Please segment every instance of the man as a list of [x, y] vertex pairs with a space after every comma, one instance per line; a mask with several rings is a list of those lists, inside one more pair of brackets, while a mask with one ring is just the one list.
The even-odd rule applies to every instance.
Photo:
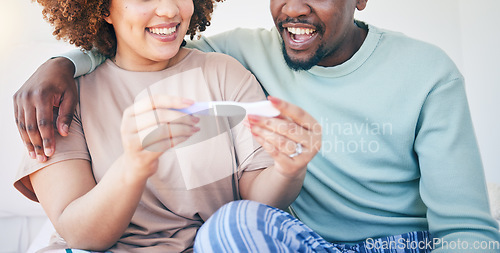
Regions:
[[[322, 125], [323, 137], [322, 149], [309, 164], [302, 191], [292, 206], [292, 212], [312, 230], [283, 213], [256, 203], [236, 202], [224, 207], [200, 229], [195, 249], [213, 251], [276, 251], [281, 248], [290, 251], [359, 251], [424, 252], [432, 248], [437, 252], [498, 252], [498, 248], [480, 248], [481, 244], [499, 245], [498, 225], [490, 216], [482, 167], [465, 94], [463, 78], [453, 63], [442, 51], [431, 45], [354, 20], [354, 9], [363, 10], [368, 0], [271, 0], [271, 10], [276, 27], [270, 31], [238, 29], [189, 44], [204, 51], [217, 51], [233, 56], [254, 73], [268, 93], [297, 105], [312, 115]], [[52, 127], [48, 123], [51, 116], [47, 104], [58, 106], [62, 96], [57, 127], [64, 136], [72, 112], [75, 93], [70, 74], [75, 68], [64, 59], [56, 59], [43, 65], [15, 96], [16, 114], [21, 134], [33, 156], [38, 156], [41, 161], [48, 155], [54, 151]], [[279, 132], [272, 120], [267, 119], [260, 125]], [[85, 60], [74, 59], [80, 72], [84, 72], [77, 62], [92, 62], [80, 54]], [[54, 74], [55, 70], [65, 69], [63, 74]], [[32, 96], [36, 91], [47, 96]], [[35, 116], [33, 104], [37, 107]]]

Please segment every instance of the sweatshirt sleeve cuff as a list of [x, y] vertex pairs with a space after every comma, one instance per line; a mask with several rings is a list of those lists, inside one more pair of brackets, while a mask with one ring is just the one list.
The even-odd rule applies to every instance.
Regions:
[[70, 51], [63, 54], [52, 57], [53, 58], [59, 57], [63, 57], [69, 60], [73, 63], [75, 67], [75, 71], [74, 76], [75, 78], [89, 73], [96, 69], [99, 65], [105, 61], [106, 57], [98, 53], [97, 50], [94, 49], [89, 51], [75, 50]]

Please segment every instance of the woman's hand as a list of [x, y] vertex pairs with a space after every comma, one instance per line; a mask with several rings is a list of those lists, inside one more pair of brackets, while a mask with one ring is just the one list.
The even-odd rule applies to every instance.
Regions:
[[252, 133], [256, 139], [275, 161], [275, 170], [285, 177], [291, 179], [299, 178], [304, 176], [306, 171], [307, 165], [319, 151], [321, 144], [322, 131], [320, 125], [312, 116], [302, 109], [292, 104], [270, 96], [269, 99], [272, 103], [281, 113], [279, 117], [272, 118], [249, 115], [248, 118]]
[[137, 179], [146, 179], [151, 176], [157, 171], [158, 159], [164, 152], [172, 148], [187, 139], [200, 129], [194, 125], [199, 122], [199, 118], [172, 109], [181, 109], [189, 106], [193, 104], [192, 100], [164, 95], [159, 95], [141, 100], [135, 103], [124, 111], [121, 127], [121, 132], [125, 163], [132, 168], [132, 178]]
[[248, 120], [252, 133], [265, 150], [274, 160], [274, 165], [265, 169], [246, 172], [244, 172], [239, 181], [240, 194], [242, 198], [257, 201], [272, 206], [283, 209], [289, 206], [296, 198], [301, 190], [307, 169], [307, 165], [317, 153], [321, 146], [321, 127], [315, 119], [309, 114], [300, 108], [289, 103], [273, 97], [268, 97], [274, 107], [281, 112], [280, 116], [273, 118], [249, 115]]

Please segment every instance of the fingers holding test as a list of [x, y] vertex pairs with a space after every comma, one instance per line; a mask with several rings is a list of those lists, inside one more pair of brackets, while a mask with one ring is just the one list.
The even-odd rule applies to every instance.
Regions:
[[124, 115], [122, 120], [127, 122], [122, 124], [122, 133], [134, 134], [152, 127], [155, 127], [164, 124], [180, 124], [189, 126], [193, 126], [198, 123], [200, 119], [196, 117], [177, 111], [166, 109], [152, 109], [149, 111], [144, 112], [138, 115], [135, 115], [135, 110], [133, 105], [125, 110]]
[[180, 109], [188, 107], [194, 103], [192, 100], [184, 98], [176, 97], [165, 95], [151, 95], [151, 96], [140, 100], [134, 103], [133, 108], [134, 108], [133, 115], [138, 115], [150, 111], [154, 109]]
[[280, 171], [282, 175], [289, 177], [296, 177], [298, 172], [300, 175], [301, 168], [304, 168], [306, 166], [307, 162], [298, 161], [298, 159], [292, 159], [288, 154], [281, 151], [274, 145], [263, 138], [259, 136], [255, 136], [255, 138], [262, 147], [273, 159], [278, 165], [276, 168]]
[[259, 127], [276, 134], [281, 135], [297, 143], [301, 143], [304, 147], [311, 147], [314, 141], [314, 137], [312, 132], [293, 122], [288, 119], [280, 118], [272, 118], [264, 117], [253, 115], [249, 115], [248, 118], [249, 121], [252, 126], [259, 126]]
[[182, 124], [192, 126], [199, 122], [199, 118], [182, 112], [166, 109], [156, 109], [134, 116], [137, 124], [137, 132], [145, 129], [151, 127], [161, 124], [168, 124], [166, 123], [175, 124]]
[[268, 129], [260, 127], [261, 126], [254, 125], [251, 129], [253, 135], [261, 138], [265, 140], [266, 144], [271, 144], [276, 150], [281, 152], [287, 155], [290, 155], [294, 153], [296, 148], [296, 142], [282, 135], [273, 133], [273, 132], [268, 130]]
[[315, 118], [307, 112], [301, 108], [295, 105], [277, 98], [276, 97], [268, 96], [269, 99], [275, 108], [276, 108], [281, 112], [281, 116], [288, 117], [292, 121], [308, 131], [309, 137], [309, 143], [298, 142], [318, 152], [321, 147], [322, 128]]
[[177, 145], [183, 142], [195, 133], [199, 131], [199, 128], [195, 127], [191, 127], [186, 125], [176, 124], [164, 124], [166, 125], [161, 125], [153, 131], [149, 133], [142, 143], [142, 147], [146, 150], [157, 152], [163, 152], [170, 148], [172, 148]]
[[280, 116], [272, 118], [253, 115], [248, 115], [248, 120], [253, 134], [265, 150], [272, 156], [275, 161], [275, 167], [281, 174], [293, 177], [304, 173], [307, 164], [317, 153], [321, 146], [321, 138], [322, 134], [320, 125], [311, 115], [302, 109], [292, 104], [273, 97], [269, 97], [273, 105], [281, 112]]
[[282, 116], [288, 117], [294, 122], [306, 129], [311, 130], [317, 132], [321, 132], [321, 126], [317, 122], [311, 115], [301, 108], [295, 105], [275, 97], [268, 96], [269, 102], [270, 100], [274, 107], [280, 111]]
[[194, 125], [200, 120], [193, 116], [177, 111], [166, 109], [152, 109], [139, 115], [135, 115], [135, 106], [131, 106], [124, 111], [121, 127], [121, 131], [124, 142], [124, 146], [131, 150], [140, 151], [152, 145], [154, 150], [147, 149], [154, 152], [165, 151], [160, 144], [156, 143], [166, 140], [170, 143], [166, 146], [172, 147], [188, 138], [200, 129]]

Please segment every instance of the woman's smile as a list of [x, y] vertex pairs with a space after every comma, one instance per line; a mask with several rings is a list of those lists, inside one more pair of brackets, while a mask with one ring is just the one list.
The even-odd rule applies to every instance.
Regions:
[[146, 32], [154, 38], [162, 42], [168, 42], [175, 41], [178, 35], [177, 31], [180, 25], [179, 23], [173, 23], [171, 24], [159, 25], [151, 27], [146, 27]]

